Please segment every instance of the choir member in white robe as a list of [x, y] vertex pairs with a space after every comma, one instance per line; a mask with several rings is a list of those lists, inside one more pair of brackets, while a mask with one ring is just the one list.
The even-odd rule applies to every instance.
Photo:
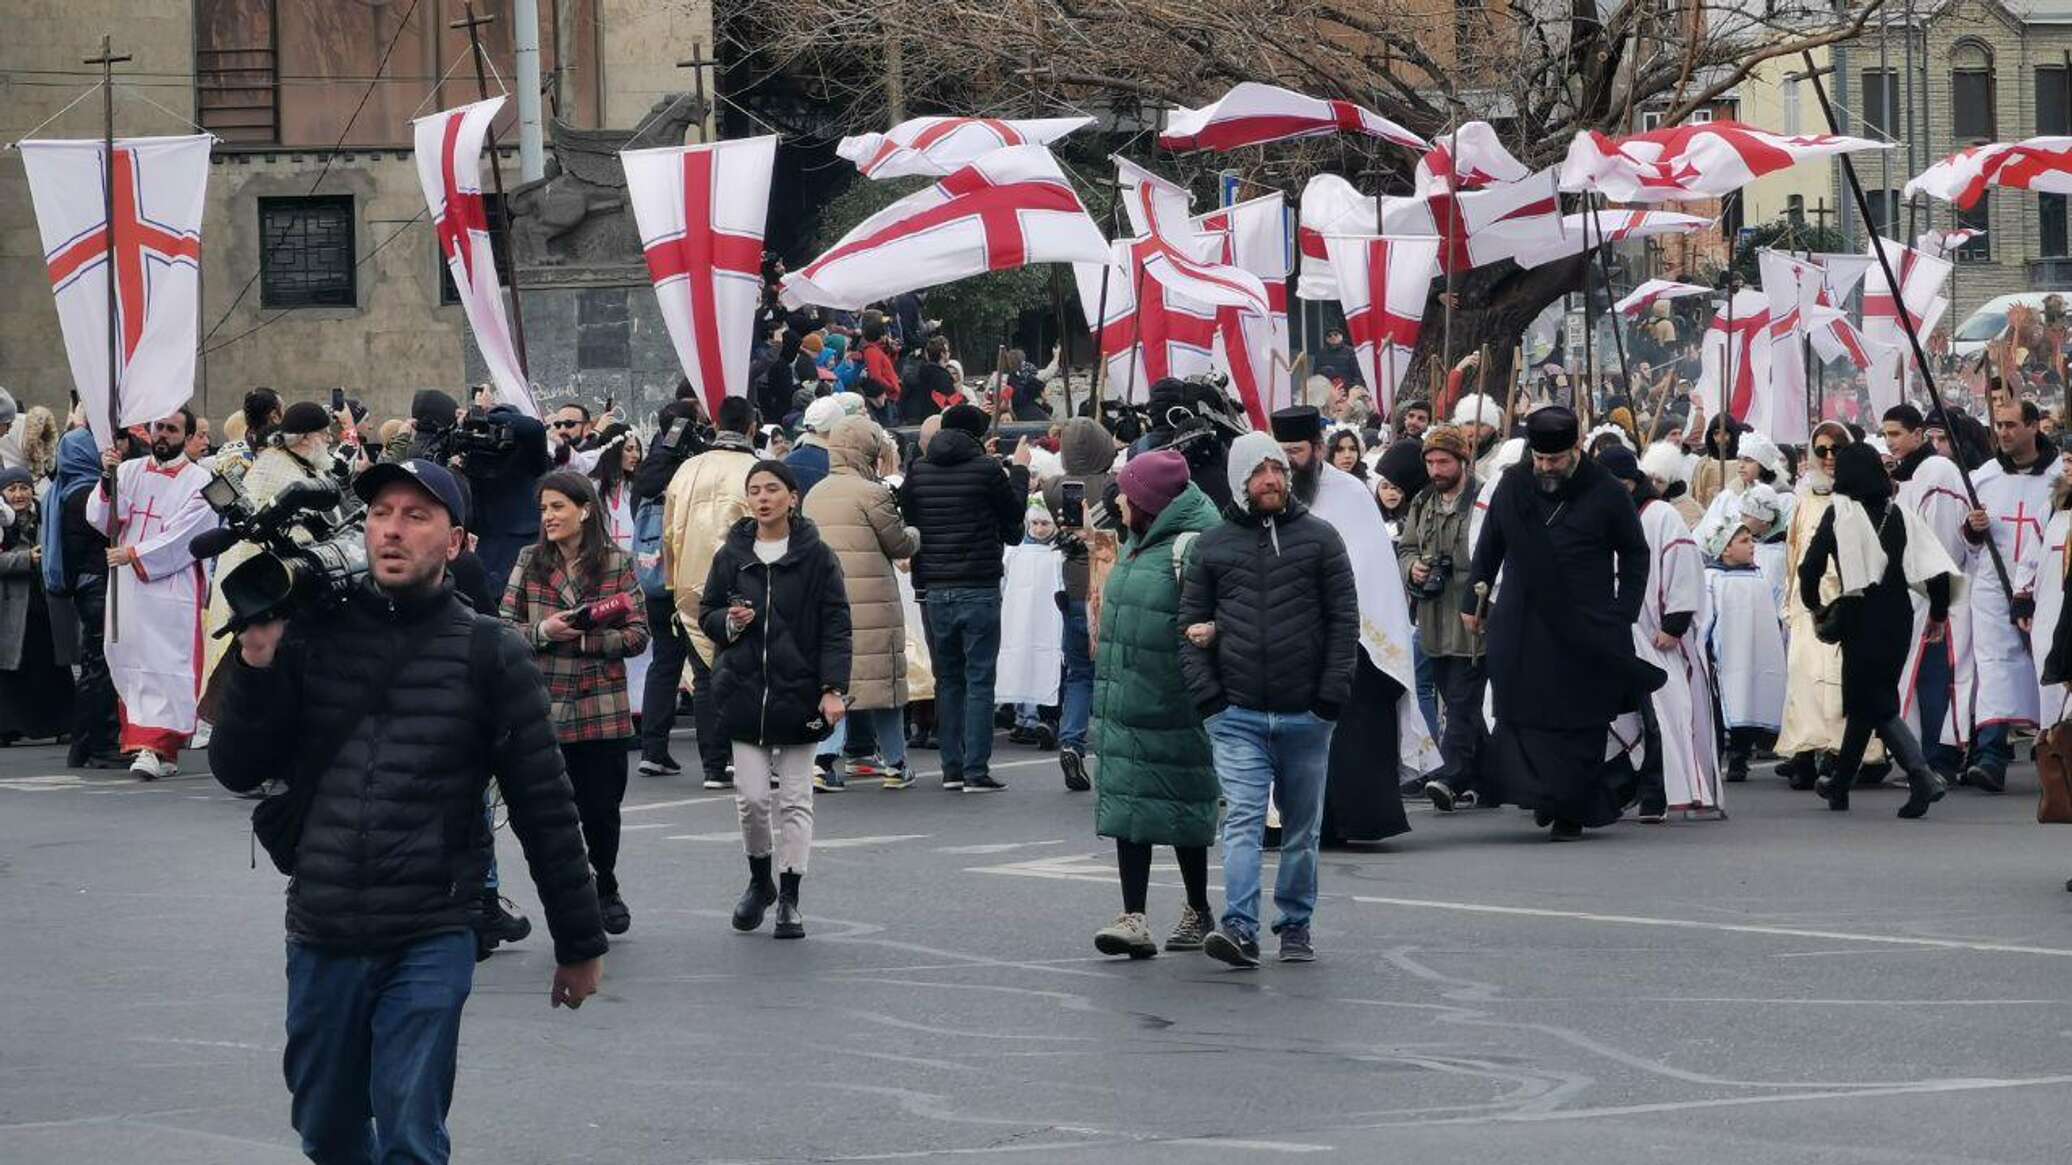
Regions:
[[1755, 561], [1756, 544], [1752, 533], [1745, 524], [1726, 532], [1706, 570], [1707, 601], [1700, 636], [1715, 678], [1721, 722], [1726, 734], [1725, 782], [1745, 781], [1753, 751], [1764, 738], [1774, 736], [1781, 727], [1786, 687], [1786, 651], [1776, 598]]
[[[1971, 613], [1971, 677], [1957, 713], [1971, 725], [1973, 760], [1962, 782], [1994, 793], [2004, 790], [2005, 772], [2013, 757], [2010, 730], [2036, 725], [2039, 715], [2039, 697], [2028, 632], [2045, 545], [2044, 528], [2051, 512], [2052, 489], [2062, 472], [2061, 461], [2038, 434], [2039, 411], [2031, 401], [1998, 406], [1993, 420], [1998, 454], [1971, 476], [1981, 506], [1968, 515], [1965, 530]], [[1987, 542], [1989, 538], [2006, 570], [2013, 592], [2012, 607]]]
[[[1657, 493], [1630, 450], [1612, 446], [1599, 455], [1600, 464], [1633, 492], [1650, 557], [1646, 591], [1632, 633], [1637, 657], [1665, 671], [1668, 680], [1649, 697], [1653, 714], [1643, 755], [1644, 780], [1639, 816], [1642, 821], [1661, 820], [1664, 811], [1716, 810], [1722, 807], [1711, 681], [1699, 634], [1705, 613], [1706, 586], [1703, 557], [1681, 515]], [[1622, 746], [1633, 742], [1630, 735], [1622, 734]]]
[[1795, 498], [1791, 495], [1780, 495], [1767, 484], [1758, 482], [1743, 493], [1739, 509], [1740, 515], [1735, 525], [1715, 530], [1710, 540], [1700, 539], [1701, 546], [1717, 543], [1738, 528], [1746, 528], [1754, 541], [1754, 564], [1771, 587], [1777, 609], [1782, 611], [1788, 570], [1787, 533]]
[[[1788, 759], [1777, 771], [1797, 789], [1810, 789], [1823, 766], [1831, 768], [1834, 755], [1840, 751], [1845, 722], [1842, 704], [1842, 666], [1839, 646], [1821, 642], [1814, 632], [1813, 610], [1838, 597], [1841, 584], [1831, 565], [1824, 575], [1821, 595], [1810, 598], [1799, 593], [1798, 567], [1832, 499], [1832, 473], [1836, 451], [1853, 440], [1845, 426], [1835, 421], [1824, 421], [1812, 431], [1807, 471], [1801, 476], [1797, 502], [1789, 524], [1785, 602], [1787, 630], [1787, 700], [1776, 752]], [[1867, 766], [1884, 762], [1882, 742], [1873, 738], [1864, 757]], [[1881, 775], [1875, 771], [1859, 776], [1858, 784], [1868, 784]]]
[[117, 471], [117, 497], [112, 505], [105, 482], [88, 497], [86, 519], [109, 536], [110, 581], [115, 590], [107, 611], [106, 655], [119, 702], [122, 750], [137, 753], [131, 770], [147, 780], [174, 775], [179, 751], [195, 731], [203, 665], [204, 616], [208, 589], [204, 568], [189, 548], [196, 535], [219, 524], [217, 516], [200, 494], [212, 473], [186, 457], [184, 446], [193, 431], [194, 416], [186, 410], [150, 425], [150, 455], [121, 463]]
[[1005, 551], [1000, 647], [998, 651], [995, 696], [997, 702], [1019, 706], [1018, 727], [1033, 727], [1036, 707], [1058, 704], [1063, 670], [1063, 615], [1056, 596], [1063, 590], [1063, 556], [1053, 543], [1057, 527], [1039, 495], [1028, 501], [1025, 540]]
[[2036, 592], [2036, 611], [2032, 634], [2039, 687], [2040, 726], [2048, 727], [2068, 717], [2068, 684], [2045, 682], [2043, 677], [2050, 644], [2054, 642], [2058, 627], [2063, 618], [2064, 584], [2068, 574], [2067, 543], [2072, 540], [2072, 485], [2062, 475], [2054, 493], [2055, 509], [2045, 531], [2045, 555], [2038, 577]]
[[[1953, 603], [1938, 641], [1929, 643], [1928, 601], [1918, 593], [1912, 598], [1915, 615], [1910, 656], [1902, 673], [1901, 714], [1919, 738], [1930, 764], [1946, 777], [1954, 777], [1962, 767], [1963, 751], [1970, 738], [1967, 718], [1950, 714], [1958, 691], [1968, 690], [1971, 673], [1970, 603]], [[1926, 421], [1913, 405], [1901, 404], [1885, 411], [1881, 430], [1895, 463], [1892, 472], [1899, 502], [1920, 519], [1954, 563], [1965, 564], [1968, 554], [1962, 528], [1971, 505], [1963, 476], [1955, 462], [1934, 450]]]
[[[1695, 529], [1695, 537], [1700, 545], [1708, 544], [1740, 522], [1742, 505], [1747, 494], [1758, 486], [1767, 486], [1775, 497], [1790, 497], [1791, 491], [1789, 468], [1777, 446], [1759, 433], [1743, 432], [1738, 439], [1739, 456], [1725, 486], [1711, 500]], [[1774, 520], [1780, 524], [1789, 524], [1791, 503], [1786, 502]]]

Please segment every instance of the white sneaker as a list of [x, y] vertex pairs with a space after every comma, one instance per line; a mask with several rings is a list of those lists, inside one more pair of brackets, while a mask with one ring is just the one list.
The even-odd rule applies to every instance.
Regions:
[[149, 749], [139, 750], [129, 770], [147, 782], [176, 775], [178, 771], [177, 765], [170, 761], [162, 760]]
[[197, 720], [197, 727], [190, 740], [189, 747], [195, 749], [203, 749], [207, 748], [212, 737], [212, 726], [207, 720]]
[[1094, 941], [1097, 950], [1106, 955], [1126, 955], [1132, 959], [1146, 959], [1154, 956], [1159, 948], [1142, 913], [1123, 913], [1109, 926], [1097, 931]]

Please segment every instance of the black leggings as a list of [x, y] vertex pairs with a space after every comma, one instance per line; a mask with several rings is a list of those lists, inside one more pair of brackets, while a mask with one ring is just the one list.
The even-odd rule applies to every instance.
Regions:
[[1911, 778], [1927, 771], [1928, 767], [1919, 743], [1904, 720], [1895, 715], [1875, 724], [1852, 717], [1846, 720], [1834, 779], [1837, 786], [1847, 789], [1855, 779], [1872, 733], [1884, 742], [1888, 752], [1903, 772]]
[[[1145, 913], [1153, 849], [1151, 844], [1117, 839], [1116, 848], [1125, 909], [1129, 913]], [[1207, 846], [1173, 846], [1181, 874], [1188, 904], [1204, 915], [1213, 913], [1207, 897]]]
[[621, 831], [620, 807], [627, 786], [628, 752], [626, 740], [565, 743], [560, 746], [573, 791], [585, 845], [597, 880], [597, 893], [602, 897], [619, 893], [615, 870]]

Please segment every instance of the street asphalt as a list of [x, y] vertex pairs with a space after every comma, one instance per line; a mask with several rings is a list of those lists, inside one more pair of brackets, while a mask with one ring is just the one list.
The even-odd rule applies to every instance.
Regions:
[[[732, 933], [726, 916], [746, 880], [731, 802], [686, 777], [632, 780], [620, 872], [635, 923], [607, 957], [603, 992], [577, 1013], [548, 1008], [551, 951], [543, 930], [477, 968], [450, 1125], [458, 1162], [1118, 1161], [1632, 1162], [2057, 1163], [2072, 1161], [2072, 833], [2034, 824], [2034, 774], [2019, 767], [2005, 797], [1958, 789], [1920, 822], [1895, 819], [1902, 791], [1861, 790], [1845, 816], [1767, 775], [1728, 788], [1730, 820], [1615, 825], [1576, 845], [1549, 845], [1517, 810], [1413, 814], [1411, 835], [1324, 856], [1315, 963], [1234, 972], [1195, 954], [1131, 963], [1097, 956], [1090, 936], [1119, 910], [1112, 849], [1092, 833], [1093, 795], [1065, 792], [1053, 756], [1003, 747], [1001, 795], [882, 791], [871, 781], [820, 799], [803, 943]], [[282, 1076], [282, 878], [248, 853], [247, 808], [197, 770], [150, 785], [117, 773], [66, 773], [57, 748], [0, 750], [0, 1163], [239, 1165], [299, 1160]], [[1161, 851], [1150, 916], [1162, 936], [1181, 905], [1177, 873]], [[504, 834], [507, 892], [541, 922], [514, 840]]]

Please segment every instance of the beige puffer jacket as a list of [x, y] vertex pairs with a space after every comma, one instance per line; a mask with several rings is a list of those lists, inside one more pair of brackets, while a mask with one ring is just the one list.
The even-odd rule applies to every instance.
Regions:
[[698, 610], [712, 562], [732, 525], [749, 514], [746, 496], [746, 476], [758, 458], [742, 436], [723, 432], [712, 449], [687, 459], [677, 470], [665, 491], [663, 527], [664, 563], [683, 630], [692, 647], [709, 663], [716, 656], [712, 645], [698, 628]]
[[817, 525], [823, 541], [835, 551], [842, 567], [851, 614], [852, 635], [851, 696], [854, 710], [903, 707], [907, 702], [904, 619], [893, 561], [910, 558], [920, 546], [920, 533], [904, 523], [891, 490], [877, 475], [878, 452], [885, 436], [876, 424], [860, 416], [839, 421], [827, 438], [831, 473], [807, 493], [803, 514]]

